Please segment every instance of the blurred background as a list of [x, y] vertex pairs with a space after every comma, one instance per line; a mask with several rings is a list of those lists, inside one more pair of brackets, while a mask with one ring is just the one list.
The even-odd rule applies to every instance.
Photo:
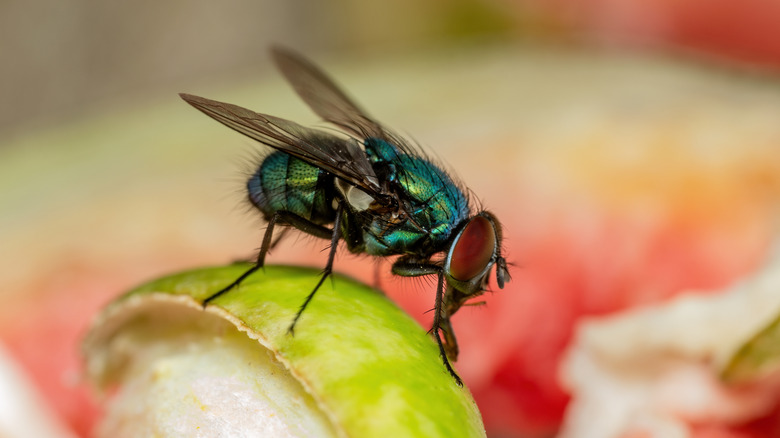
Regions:
[[[356, 0], [109, 2], [8, 1], [0, 3], [0, 190], [0, 295], [0, 339], [8, 355], [37, 387], [60, 428], [85, 437], [99, 413], [79, 378], [78, 342], [95, 311], [126, 288], [172, 271], [248, 257], [259, 244], [264, 224], [244, 203], [243, 184], [260, 147], [215, 123], [181, 102], [176, 93], [185, 92], [226, 101], [309, 125], [320, 124], [270, 66], [267, 50], [272, 43], [292, 47], [317, 61], [376, 118], [416, 140], [451, 169], [504, 224], [513, 281], [507, 289], [487, 294], [488, 306], [464, 309], [454, 320], [463, 351], [458, 367], [480, 406], [490, 437], [547, 437], [559, 432], [571, 394], [559, 383], [557, 368], [580, 320], [662, 301], [686, 289], [719, 289], [752, 271], [762, 261], [776, 230], [777, 201], [780, 197], [780, 29], [780, 4], [756, 0], [742, 2], [569, 0], [539, 1], [485, 0], [366, 2]], [[425, 326], [429, 325], [434, 288], [390, 276], [388, 262], [379, 265], [384, 289]], [[267, 259], [272, 263], [323, 264], [322, 242], [292, 236]], [[714, 426], [718, 431], [762, 434], [777, 427], [775, 408], [743, 423]], [[341, 254], [335, 269], [372, 282], [374, 260]]]
[[526, 42], [582, 47], [606, 47], [689, 55], [697, 57], [777, 69], [780, 45], [773, 30], [780, 7], [757, 0], [727, 6], [699, 0], [644, 2], [623, 2], [604, 0], [511, 1], [507, 0], [402, 1], [389, 4], [351, 0], [320, 1], [300, 0], [282, 3], [267, 1], [231, 1], [218, 5], [202, 2], [139, 2], [123, 5], [82, 2], [68, 3], [42, 0], [37, 2], [5, 1], [1, 6], [3, 77], [0, 92], [7, 103], [0, 110], [0, 127], [5, 138], [16, 132], [87, 115], [122, 102], [150, 99], [166, 90], [198, 83], [222, 84], [267, 73], [266, 47], [273, 43], [288, 45], [313, 54], [321, 52], [364, 57], [366, 63], [381, 63], [383, 59], [425, 55], [444, 47], [460, 51], [490, 45]]

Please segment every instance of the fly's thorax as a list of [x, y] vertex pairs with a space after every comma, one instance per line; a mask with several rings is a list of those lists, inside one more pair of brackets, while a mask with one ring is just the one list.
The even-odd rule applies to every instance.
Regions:
[[400, 152], [398, 148], [385, 140], [377, 138], [366, 138], [364, 141], [365, 150], [370, 162], [375, 163], [391, 163], [399, 156]]
[[287, 211], [318, 224], [324, 224], [332, 222], [335, 216], [335, 210], [332, 205], [335, 194], [333, 183], [333, 176], [315, 166], [309, 164], [285, 153], [277, 151], [266, 156], [256, 171], [247, 182], [247, 187], [250, 201], [268, 218], [278, 211]]
[[357, 213], [367, 211], [375, 203], [375, 199], [370, 195], [364, 191], [338, 178], [335, 178], [335, 187], [346, 202], [350, 210]]
[[424, 157], [415, 154], [381, 139], [369, 138], [364, 143], [367, 155], [378, 177], [387, 185], [387, 189], [399, 203], [395, 217], [391, 212], [376, 217], [367, 228], [365, 240], [367, 251], [374, 251], [377, 255], [400, 254], [411, 254], [426, 257], [446, 249], [446, 245], [457, 226], [467, 219], [469, 215], [468, 199], [460, 188], [445, 171]]
[[[423, 210], [419, 211], [414, 215], [408, 215], [405, 210], [399, 209], [398, 211], [374, 216], [366, 225], [363, 237], [365, 252], [372, 255], [382, 256], [395, 255], [412, 255], [419, 258], [426, 259], [434, 254], [445, 250], [454, 226], [447, 221], [436, 223], [430, 221], [430, 212]], [[426, 227], [419, 225], [426, 223]]]
[[382, 229], [384, 225], [380, 224], [364, 234], [365, 252], [372, 255], [383, 256], [412, 254], [424, 258], [437, 252], [432, 244], [430, 234], [403, 226], [389, 231]]
[[334, 209], [338, 208], [338, 203], [341, 201], [346, 209], [341, 221], [341, 236], [350, 252], [358, 254], [365, 252], [364, 231], [364, 224], [370, 220], [371, 214], [369, 211], [375, 200], [365, 192], [350, 184], [338, 178], [334, 178], [334, 188], [340, 201], [334, 197], [332, 206]]

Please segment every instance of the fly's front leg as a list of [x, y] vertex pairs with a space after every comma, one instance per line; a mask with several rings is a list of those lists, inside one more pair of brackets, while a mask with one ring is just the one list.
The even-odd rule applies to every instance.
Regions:
[[447, 354], [451, 360], [456, 361], [459, 354], [459, 348], [455, 334], [451, 324], [451, 318], [466, 302], [470, 296], [466, 295], [449, 285], [448, 284], [442, 299], [442, 316], [441, 327], [445, 337]]
[[[453, 368], [450, 363], [449, 356], [454, 361], [457, 357], [458, 348], [448, 315], [444, 315], [445, 311], [443, 304], [444, 290], [444, 273], [441, 266], [428, 262], [415, 262], [405, 258], [400, 258], [392, 267], [392, 272], [397, 275], [410, 277], [436, 274], [438, 278], [436, 295], [434, 309], [434, 317], [431, 331], [437, 343], [442, 360], [447, 370], [455, 380], [458, 385], [462, 387], [462, 381]], [[447, 340], [447, 345], [442, 340], [440, 332], [442, 330]], [[454, 356], [450, 355], [454, 352]]]
[[[205, 299], [202, 307], [206, 307], [210, 302], [229, 291], [240, 284], [244, 280], [255, 272], [263, 267], [266, 254], [271, 247], [275, 245], [278, 241], [272, 242], [272, 237], [274, 228], [277, 222], [295, 227], [309, 234], [322, 238], [330, 238], [332, 231], [292, 213], [284, 211], [277, 211], [271, 218], [268, 223], [258, 255], [255, 264], [230, 284]], [[285, 234], [283, 230], [282, 236]]]
[[453, 361], [457, 361], [459, 353], [459, 349], [456, 337], [450, 321], [449, 315], [442, 315], [440, 323], [440, 327], [445, 339], [444, 349], [448, 358]]
[[307, 297], [296, 314], [291, 324], [288, 329], [288, 334], [294, 334], [294, 328], [298, 320], [305, 309], [327, 277], [331, 275], [336, 251], [340, 237], [341, 223], [343, 215], [343, 206], [340, 202], [337, 210], [333, 228], [330, 233], [331, 244], [327, 263], [325, 268], [319, 281], [312, 291]]

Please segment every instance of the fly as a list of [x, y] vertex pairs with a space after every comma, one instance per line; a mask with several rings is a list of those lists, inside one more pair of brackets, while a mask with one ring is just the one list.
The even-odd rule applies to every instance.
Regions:
[[271, 52], [274, 62], [302, 99], [317, 115], [341, 129], [345, 136], [308, 128], [287, 120], [259, 113], [234, 105], [187, 94], [179, 95], [197, 109], [230, 128], [276, 150], [265, 157], [247, 183], [249, 199], [268, 223], [255, 265], [230, 284], [204, 300], [203, 306], [237, 286], [246, 278], [264, 266], [266, 254], [273, 245], [272, 237], [276, 225], [291, 227], [331, 242], [327, 262], [319, 281], [300, 307], [287, 331], [292, 334], [297, 322], [321, 285], [331, 273], [339, 241], [343, 240], [349, 252], [382, 257], [398, 256], [391, 267], [393, 274], [408, 277], [436, 275], [437, 282], [432, 332], [446, 369], [461, 386], [461, 380], [449, 362], [457, 359], [459, 350], [450, 319], [466, 301], [483, 294], [491, 271], [495, 265], [497, 285], [501, 288], [510, 280], [507, 264], [501, 253], [502, 232], [500, 224], [491, 212], [472, 210], [467, 193], [456, 181], [414, 146], [373, 119], [355, 103], [319, 68], [301, 56], [284, 49], [274, 48]]

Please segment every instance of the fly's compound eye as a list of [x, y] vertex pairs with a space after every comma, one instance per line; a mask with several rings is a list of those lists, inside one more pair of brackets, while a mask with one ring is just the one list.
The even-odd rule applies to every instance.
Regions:
[[493, 224], [485, 217], [479, 215], [470, 219], [468, 223], [456, 237], [448, 257], [445, 268], [451, 278], [458, 282], [470, 284], [473, 293], [483, 286], [483, 279], [492, 266], [497, 250], [497, 244], [496, 231]]

